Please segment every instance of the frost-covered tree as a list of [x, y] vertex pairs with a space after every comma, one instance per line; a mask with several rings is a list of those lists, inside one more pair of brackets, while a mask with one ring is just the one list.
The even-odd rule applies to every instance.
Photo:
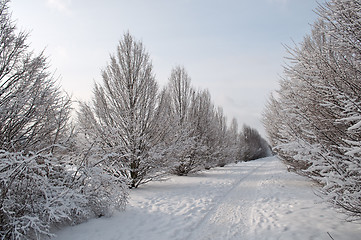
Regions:
[[174, 117], [177, 123], [182, 126], [189, 120], [189, 109], [191, 104], [192, 98], [195, 93], [194, 89], [191, 85], [191, 79], [184, 67], [178, 66], [172, 69], [167, 88], [170, 98], [170, 106]]
[[79, 113], [79, 121], [85, 137], [91, 142], [95, 142], [101, 152], [109, 156], [109, 163], [103, 162], [103, 166], [116, 175], [126, 176], [130, 181], [130, 187], [136, 187], [150, 180], [158, 174], [165, 165], [161, 160], [165, 160], [158, 151], [166, 130], [161, 124], [162, 120], [162, 109], [158, 102], [158, 86], [155, 80], [150, 59], [141, 42], [136, 40], [127, 32], [120, 41], [115, 55], [111, 55], [109, 64], [102, 72], [103, 84], [95, 84], [93, 102], [90, 104], [82, 103]]
[[207, 145], [209, 149], [209, 155], [208, 159], [210, 163], [209, 166], [218, 166], [223, 167], [228, 163], [233, 162], [231, 154], [232, 150], [230, 148], [231, 139], [229, 137], [228, 132], [227, 121], [226, 117], [223, 112], [223, 108], [218, 107], [214, 114], [212, 127], [213, 129], [212, 136], [208, 136]]
[[172, 168], [171, 172], [180, 175], [186, 175], [190, 172], [198, 170], [201, 165], [195, 158], [195, 153], [197, 150], [197, 145], [195, 133], [192, 123], [190, 120], [190, 108], [194, 99], [195, 91], [191, 85], [191, 79], [186, 71], [184, 67], [178, 66], [173, 68], [167, 85], [164, 92], [167, 96], [168, 100], [163, 102], [168, 110], [167, 113], [168, 123], [170, 127], [168, 132], [167, 145], [167, 157], [171, 159], [172, 164]]
[[241, 152], [240, 134], [238, 128], [238, 123], [236, 119], [234, 118], [233, 118], [227, 132], [227, 137], [228, 141], [227, 142], [227, 147], [226, 147], [228, 154], [227, 158], [229, 159], [228, 162], [236, 162], [241, 161]]
[[196, 139], [197, 145], [197, 151], [194, 156], [197, 158], [199, 163], [203, 165], [206, 169], [218, 166], [223, 166], [232, 161], [229, 155], [230, 152], [228, 148], [229, 142], [228, 133], [227, 135], [228, 130], [226, 118], [221, 107], [216, 108], [211, 100], [211, 96], [208, 90], [197, 91], [194, 97], [190, 110], [191, 111], [190, 118]]
[[50, 235], [50, 229], [54, 224], [77, 221], [87, 215], [86, 202], [78, 188], [73, 187], [73, 178], [64, 157], [65, 147], [69, 141], [70, 134], [68, 122], [70, 114], [70, 99], [61, 92], [48, 69], [47, 58], [41, 53], [37, 55], [30, 51], [27, 42], [27, 34], [22, 31], [18, 32], [9, 14], [8, 1], [4, 0], [0, 2], [0, 158], [0, 239], [39, 239]]
[[270, 100], [265, 113], [265, 125], [273, 145], [281, 157], [297, 171], [310, 177], [321, 184], [327, 200], [347, 213], [353, 219], [360, 219], [361, 215], [360, 189], [361, 174], [360, 156], [361, 98], [360, 70], [361, 48], [360, 40], [361, 30], [360, 19], [361, 1], [347, 1], [333, 0], [318, 8], [319, 18], [313, 25], [311, 34], [307, 35], [301, 44], [293, 49], [289, 49], [291, 62], [285, 69], [285, 74], [277, 95]]
[[28, 150], [37, 151], [50, 146], [61, 141], [68, 119], [70, 108], [70, 102], [69, 98], [63, 96], [56, 85], [52, 75], [48, 70], [48, 65], [46, 57], [42, 54], [36, 55], [29, 50], [29, 46], [26, 42], [27, 36], [25, 32], [16, 33], [16, 27], [13, 23], [8, 12], [7, 1], [1, 1], [0, 6], [0, 23], [1, 27], [0, 32], [0, 98], [1, 102], [0, 109], [0, 145], [2, 149], [11, 151]]
[[200, 170], [204, 168], [208, 169], [217, 166], [223, 166], [228, 163], [234, 161], [235, 150], [234, 145], [240, 146], [232, 141], [238, 141], [228, 130], [225, 117], [222, 108], [215, 108], [208, 90], [202, 90], [196, 91], [191, 87], [190, 78], [186, 71], [183, 67], [178, 66], [173, 69], [167, 85], [164, 92], [168, 100], [163, 102], [168, 110], [167, 113], [168, 124], [171, 126], [168, 131], [167, 143], [167, 158], [171, 160], [173, 168], [172, 172], [178, 175], [187, 175], [188, 173]]
[[201, 166], [206, 168], [210, 168], [216, 165], [215, 159], [213, 158], [214, 154], [212, 147], [215, 141], [213, 141], [216, 136], [215, 133], [215, 121], [216, 123], [215, 109], [214, 105], [211, 99], [211, 96], [208, 90], [200, 90], [194, 95], [191, 107], [190, 108], [190, 119], [192, 126], [194, 130], [194, 134], [196, 141], [196, 151], [194, 151], [193, 157], [194, 161]]

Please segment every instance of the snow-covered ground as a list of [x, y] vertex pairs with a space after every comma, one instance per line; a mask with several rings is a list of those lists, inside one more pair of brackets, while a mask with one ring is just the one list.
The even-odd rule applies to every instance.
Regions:
[[284, 165], [275, 157], [271, 157], [249, 162], [234, 164], [221, 168], [217, 168], [183, 177], [172, 176], [165, 182], [152, 182], [130, 192], [130, 200], [126, 210], [110, 218], [94, 219], [80, 225], [66, 228], [57, 232], [57, 240], [67, 240], [71, 239], [82, 240], [139, 240], [143, 239], [152, 240], [199, 240], [214, 239], [218, 240], [241, 239], [249, 240], [278, 239], [292, 240], [319, 239], [331, 240], [329, 234], [336, 240], [361, 239], [361, 224], [351, 223], [342, 220], [344, 216], [336, 212], [325, 203], [320, 203], [320, 198], [315, 195], [315, 188], [306, 179], [288, 171]]

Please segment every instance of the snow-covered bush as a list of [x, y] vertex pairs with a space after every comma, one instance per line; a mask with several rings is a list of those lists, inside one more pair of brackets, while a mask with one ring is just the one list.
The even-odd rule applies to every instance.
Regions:
[[12, 21], [8, 12], [8, 0], [1, 0], [0, 5], [0, 67], [0, 220], [0, 239], [34, 239], [49, 235], [52, 224], [77, 221], [78, 216], [83, 216], [87, 210], [83, 209], [85, 201], [80, 193], [72, 187], [72, 178], [57, 149], [62, 144], [66, 142], [69, 133], [68, 124], [70, 109], [70, 99], [62, 94], [56, 86], [52, 74], [47, 71], [48, 65], [46, 57], [41, 53], [36, 55], [29, 50], [29, 46], [26, 42], [27, 34], [21, 31], [16, 34], [16, 27]]
[[[0, 235], [1, 239], [40, 239], [53, 236], [51, 232], [54, 227], [59, 225], [79, 223], [91, 217], [110, 216], [115, 211], [125, 209], [128, 194], [126, 182], [123, 177], [116, 178], [113, 174], [108, 173], [98, 166], [74, 165], [69, 165], [70, 161], [63, 161], [51, 154], [12, 152], [0, 151]], [[72, 159], [77, 159], [73, 154]]]
[[319, 19], [314, 23], [311, 34], [305, 37], [303, 42], [293, 49], [289, 49], [291, 64], [285, 68], [285, 77], [281, 82], [281, 86], [276, 96], [271, 98], [266, 110], [264, 122], [272, 144], [280, 156], [297, 171], [310, 177], [321, 184], [326, 199], [349, 215], [351, 220], [361, 219], [361, 191], [360, 187], [361, 175], [360, 149], [361, 135], [360, 127], [361, 117], [361, 44], [360, 40], [361, 32], [361, 0], [333, 0], [318, 8]]
[[124, 210], [127, 202], [128, 192], [128, 188], [127, 181], [122, 174], [116, 172], [116, 170], [111, 168], [108, 164], [114, 156], [110, 154], [98, 155], [98, 152], [94, 153], [93, 149], [86, 149], [86, 152], [83, 152], [76, 157], [72, 156], [73, 160], [77, 159], [73, 169], [72, 170], [73, 186], [83, 195], [86, 200], [86, 209], [88, 213], [87, 217], [92, 217], [111, 216], [115, 211]]
[[1, 149], [0, 154], [0, 239], [40, 239], [46, 236], [51, 236], [50, 227], [57, 223], [73, 223], [77, 221], [82, 217], [88, 215], [86, 207], [87, 200], [77, 190], [72, 188], [73, 181], [72, 175], [67, 169], [66, 165], [56, 159], [50, 154], [15, 152], [8, 152]]

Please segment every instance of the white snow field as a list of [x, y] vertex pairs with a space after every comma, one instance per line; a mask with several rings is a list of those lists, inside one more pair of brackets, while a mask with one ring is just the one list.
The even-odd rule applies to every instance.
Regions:
[[74, 227], [68, 227], [57, 232], [57, 240], [136, 240], [208, 240], [212, 239], [219, 240], [239, 239], [252, 240], [274, 239], [294, 240], [319, 239], [332, 240], [328, 233], [336, 240], [361, 239], [361, 224], [347, 222], [343, 221], [344, 216], [328, 206], [315, 194], [316, 189], [307, 179], [290, 172], [277, 157], [270, 157], [248, 162], [228, 165], [222, 168], [217, 168], [183, 177], [172, 176], [165, 182], [152, 182], [130, 192], [130, 200], [126, 211], [117, 213], [114, 217], [94, 219]]

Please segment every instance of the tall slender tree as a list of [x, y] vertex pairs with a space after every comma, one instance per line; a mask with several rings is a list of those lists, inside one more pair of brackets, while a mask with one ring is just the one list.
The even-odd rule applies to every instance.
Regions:
[[165, 91], [168, 97], [169, 101], [167, 101], [169, 123], [171, 127], [169, 132], [168, 145], [168, 158], [172, 159], [172, 172], [178, 175], [185, 175], [191, 172], [199, 169], [199, 162], [195, 160], [194, 153], [196, 150], [196, 140], [194, 128], [190, 119], [190, 108], [194, 99], [195, 91], [191, 85], [191, 79], [184, 67], [178, 66], [173, 68], [167, 85]]
[[167, 88], [170, 96], [170, 104], [173, 114], [173, 116], [176, 120], [178, 125], [183, 125], [189, 118], [189, 110], [192, 98], [195, 92], [191, 85], [191, 80], [189, 76], [184, 67], [178, 66], [172, 70], [169, 80]]
[[130, 181], [130, 187], [137, 187], [141, 184], [152, 179], [154, 173], [158, 172], [162, 165], [156, 154], [151, 154], [164, 135], [164, 128], [159, 126], [162, 112], [159, 112], [158, 95], [158, 86], [155, 80], [150, 59], [148, 54], [140, 41], [137, 41], [127, 32], [120, 41], [115, 55], [111, 55], [109, 65], [103, 70], [102, 75], [103, 83], [94, 85], [94, 95], [92, 104], [87, 104], [83, 103], [79, 115], [79, 121], [84, 130], [85, 130], [90, 141], [95, 141], [105, 153], [111, 154], [111, 161], [110, 165], [113, 170], [117, 169], [117, 173], [128, 177]]

